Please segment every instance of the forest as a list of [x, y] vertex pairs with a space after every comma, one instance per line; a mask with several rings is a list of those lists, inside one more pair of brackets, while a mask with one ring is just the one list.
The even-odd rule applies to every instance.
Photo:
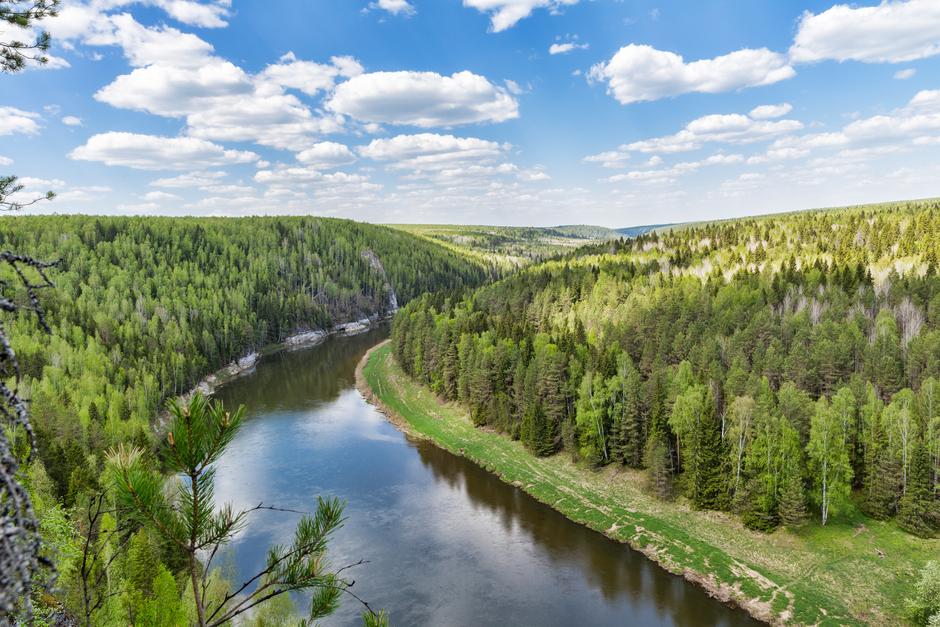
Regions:
[[[55, 286], [38, 293], [50, 333], [41, 329], [26, 293], [7, 275], [6, 293], [25, 306], [6, 326], [22, 372], [20, 391], [29, 401], [36, 446], [30, 462], [20, 465], [20, 477], [30, 491], [46, 555], [57, 570], [53, 588], [35, 587], [36, 618], [61, 616], [84, 617], [92, 624], [173, 625], [182, 609], [174, 578], [181, 564], [176, 550], [139, 524], [112, 513], [104, 479], [108, 453], [125, 444], [156, 454], [165, 443], [157, 417], [165, 402], [190, 389], [199, 379], [251, 351], [281, 341], [296, 332], [331, 328], [334, 324], [392, 312], [396, 306], [431, 290], [453, 291], [480, 284], [486, 275], [480, 266], [444, 248], [399, 231], [343, 220], [312, 218], [183, 219], [53, 216], [45, 217], [8, 217], [0, 222], [0, 247], [58, 263], [48, 273]], [[118, 555], [105, 571], [83, 568], [89, 552]], [[14, 449], [27, 461], [28, 440], [14, 432]], [[84, 603], [90, 599], [102, 601], [89, 613]]]
[[393, 323], [393, 352], [403, 369], [442, 398], [466, 405], [475, 424], [494, 428], [522, 441], [535, 456], [562, 452], [589, 466], [621, 465], [644, 470], [648, 490], [664, 500], [683, 496], [697, 509], [735, 512], [748, 527], [769, 532], [781, 525], [795, 528], [811, 518], [823, 525], [849, 507], [857, 506], [874, 519], [892, 519], [907, 532], [929, 538], [940, 528], [940, 284], [937, 267], [940, 244], [940, 204], [935, 201], [793, 214], [695, 225], [602, 244], [527, 269], [459, 298], [441, 294], [421, 296], [400, 312]]
[[[429, 240], [474, 259], [488, 269], [491, 278], [499, 278], [518, 268], [575, 250], [580, 247], [621, 237], [619, 232], [611, 229], [585, 225], [574, 225], [551, 227], [531, 227], [397, 224], [389, 226]], [[647, 227], [636, 227], [641, 231]]]

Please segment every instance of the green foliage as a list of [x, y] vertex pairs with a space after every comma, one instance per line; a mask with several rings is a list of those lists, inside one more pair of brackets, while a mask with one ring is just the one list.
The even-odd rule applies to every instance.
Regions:
[[940, 614], [940, 561], [930, 561], [926, 565], [920, 575], [919, 579], [915, 585], [913, 596], [907, 600], [907, 613], [910, 620], [919, 625], [928, 625], [932, 627]]
[[919, 445], [914, 449], [910, 472], [904, 494], [900, 499], [898, 521], [899, 526], [911, 533], [925, 537], [931, 536], [940, 525], [940, 511], [934, 493], [933, 467], [925, 446]]
[[[42, 294], [51, 336], [25, 311], [6, 326], [20, 362], [23, 390], [27, 392], [36, 439], [34, 468], [43, 468], [49, 484], [49, 522], [43, 530], [44, 544], [51, 546], [63, 539], [57, 522], [81, 528], [84, 503], [101, 489], [105, 450], [124, 443], [126, 450], [152, 451], [156, 439], [150, 425], [165, 401], [191, 389], [200, 379], [244, 355], [301, 332], [388, 313], [427, 290], [457, 291], [485, 280], [483, 266], [433, 244], [398, 231], [341, 220], [314, 218], [182, 219], [69, 216], [6, 217], [0, 224], [0, 242], [4, 249], [21, 250], [37, 257], [62, 260], [55, 273], [56, 287]], [[129, 620], [118, 606], [133, 607], [150, 597], [142, 592], [135, 600], [116, 593], [94, 613], [102, 624]], [[80, 581], [64, 573], [57, 580], [55, 593], [77, 617], [84, 615]], [[108, 580], [90, 588], [110, 594], [128, 584], [121, 560], [116, 560]], [[164, 483], [145, 454], [138, 469], [148, 480], [155, 497]], [[182, 564], [161, 545], [161, 560], [173, 574]], [[29, 303], [29, 295], [13, 281], [9, 296], [16, 302]], [[61, 573], [71, 567], [67, 551], [51, 555]], [[106, 552], [118, 548], [109, 541], [94, 544]]]
[[[315, 514], [302, 516], [297, 525], [293, 542], [287, 546], [275, 545], [270, 547], [264, 569], [240, 588], [228, 593], [218, 602], [208, 594], [211, 559], [245, 524], [249, 510], [235, 511], [228, 503], [218, 508], [214, 502], [214, 465], [242, 425], [243, 407], [231, 415], [219, 402], [211, 402], [196, 393], [186, 406], [173, 401], [168, 405], [172, 418], [163, 457], [166, 470], [183, 479], [169, 496], [163, 488], [163, 478], [143, 464], [141, 451], [120, 446], [107, 457], [109, 482], [119, 502], [135, 520], [162, 537], [186, 557], [198, 626], [221, 626], [273, 597], [299, 590], [312, 590], [313, 619], [323, 618], [336, 610], [341, 592], [350, 584], [329, 571], [326, 556], [328, 540], [342, 524], [343, 503], [336, 499], [319, 499]], [[151, 565], [144, 539], [137, 551], [132, 540], [130, 556], [132, 566], [130, 578]], [[208, 563], [202, 564], [200, 557], [204, 552], [210, 556]]]
[[621, 233], [601, 227], [582, 225], [574, 225], [554, 227], [507, 227], [451, 225], [421, 225], [401, 224], [389, 226], [435, 242], [485, 264], [492, 276], [497, 277], [512, 269], [567, 252], [584, 245], [621, 238]]
[[181, 599], [177, 583], [174, 577], [164, 565], [160, 564], [155, 570], [156, 574], [148, 586], [152, 591], [152, 597], [145, 600], [141, 605], [137, 613], [135, 624], [139, 627], [176, 627], [187, 623], [187, 613], [185, 604]]
[[668, 499], [675, 482], [697, 507], [735, 510], [748, 526], [769, 531], [781, 522], [798, 526], [812, 501], [822, 521], [839, 511], [849, 512], [854, 489], [866, 512], [881, 518], [896, 516], [911, 477], [914, 450], [923, 445], [934, 487], [932, 507], [940, 497], [940, 406], [936, 381], [940, 373], [940, 283], [933, 257], [940, 234], [940, 204], [934, 202], [814, 212], [679, 227], [583, 248], [575, 254], [531, 266], [464, 297], [436, 295], [415, 300], [396, 317], [393, 333], [394, 356], [407, 372], [445, 398], [466, 405], [475, 424], [507, 432], [541, 456], [562, 449], [592, 467], [612, 463], [648, 468], [650, 489]]

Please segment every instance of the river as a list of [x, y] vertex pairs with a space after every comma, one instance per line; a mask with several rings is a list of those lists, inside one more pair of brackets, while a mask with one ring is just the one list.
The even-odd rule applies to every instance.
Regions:
[[[640, 554], [572, 521], [466, 460], [443, 451], [429, 443], [410, 440], [388, 423], [355, 389], [354, 369], [365, 351], [388, 335], [384, 328], [354, 337], [331, 339], [313, 348], [267, 356], [253, 372], [222, 387], [215, 395], [229, 406], [246, 405], [247, 421], [217, 466], [216, 500], [247, 508], [260, 502], [285, 508], [313, 511], [317, 495], [334, 495], [346, 500], [347, 521], [331, 545], [331, 560], [337, 566], [363, 559], [369, 562], [351, 570], [355, 592], [376, 607], [388, 609], [394, 626], [711, 625], [736, 626], [757, 624], [742, 611], [725, 606], [683, 579], [669, 574]], [[228, 576], [241, 580], [261, 569], [269, 544], [290, 542], [297, 514], [261, 511], [252, 514], [249, 527], [237, 537], [220, 561]], [[359, 625], [360, 607], [349, 597], [326, 625]]]

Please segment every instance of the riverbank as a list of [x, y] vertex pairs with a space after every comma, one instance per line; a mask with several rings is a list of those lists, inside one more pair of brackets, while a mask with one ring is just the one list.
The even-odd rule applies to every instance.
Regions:
[[536, 459], [521, 444], [495, 432], [474, 428], [465, 410], [454, 403], [442, 403], [431, 392], [409, 379], [394, 362], [388, 342], [373, 348], [360, 363], [356, 373], [357, 388], [397, 426], [412, 436], [429, 440], [452, 453], [466, 457], [570, 518], [644, 553], [667, 570], [704, 587], [713, 597], [737, 605], [761, 621], [777, 624], [902, 624], [904, 599], [924, 562], [940, 552], [940, 540], [921, 540], [898, 530], [892, 522], [873, 521], [854, 513], [844, 513], [823, 527], [811, 522], [795, 532], [780, 530], [768, 535], [747, 530], [735, 517], [723, 513], [694, 511], [683, 501], [663, 502], [645, 494], [643, 473], [611, 467], [599, 472], [577, 466], [564, 454]]
[[[313, 330], [300, 332], [287, 337], [281, 342], [273, 343], [251, 352], [230, 363], [218, 370], [205, 376], [194, 387], [177, 398], [182, 405], [188, 403], [197, 392], [205, 396], [212, 396], [219, 387], [253, 371], [258, 362], [262, 357], [286, 350], [301, 350], [314, 347], [331, 337], [357, 335], [370, 330], [378, 324], [389, 320], [394, 316], [395, 310], [381, 316], [376, 315], [350, 322], [340, 323], [327, 330]], [[168, 416], [164, 409], [158, 416], [158, 420], [161, 424]]]

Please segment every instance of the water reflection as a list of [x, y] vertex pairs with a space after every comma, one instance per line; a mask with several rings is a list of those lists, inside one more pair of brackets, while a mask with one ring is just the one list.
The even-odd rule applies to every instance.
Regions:
[[[268, 357], [253, 374], [224, 387], [218, 395], [228, 404], [245, 404], [250, 417], [217, 470], [217, 498], [247, 507], [260, 501], [294, 509], [312, 510], [317, 495], [337, 495], [347, 500], [348, 521], [331, 547], [334, 564], [345, 564], [365, 557], [370, 563], [354, 571], [356, 592], [378, 607], [390, 609], [394, 625], [752, 625], [745, 613], [723, 606], [683, 580], [669, 575], [639, 554], [567, 519], [469, 462], [423, 442], [409, 442], [353, 389], [354, 367], [363, 353], [386, 333], [382, 330], [363, 336], [331, 340], [313, 349]], [[259, 512], [223, 559], [233, 563], [233, 577], [249, 577], [262, 565], [268, 544], [289, 541], [297, 516]], [[349, 602], [327, 625], [358, 625], [358, 608]]]

